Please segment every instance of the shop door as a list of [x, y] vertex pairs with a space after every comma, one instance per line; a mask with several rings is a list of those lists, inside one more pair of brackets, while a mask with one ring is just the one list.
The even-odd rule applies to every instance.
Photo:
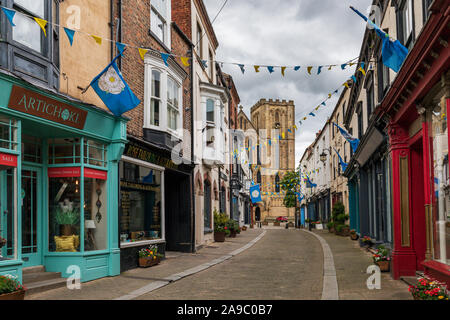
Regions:
[[42, 265], [42, 227], [41, 218], [42, 214], [41, 201], [41, 170], [36, 168], [28, 167], [22, 167], [22, 188], [21, 192], [22, 206], [22, 259], [24, 262], [23, 266], [26, 267], [38, 265]]

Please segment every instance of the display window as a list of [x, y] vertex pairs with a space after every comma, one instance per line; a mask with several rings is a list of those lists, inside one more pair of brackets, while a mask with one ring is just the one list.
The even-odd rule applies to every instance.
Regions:
[[16, 190], [17, 180], [17, 169], [13, 167], [0, 166], [0, 212], [3, 214], [0, 214], [0, 260], [17, 259], [17, 209], [16, 211], [17, 203], [17, 194]]
[[120, 240], [122, 245], [143, 241], [159, 240], [164, 239], [162, 224], [163, 224], [162, 205], [162, 184], [163, 172], [158, 170], [128, 162], [120, 161], [120, 184], [121, 188], [120, 195]]
[[430, 132], [433, 144], [432, 153], [434, 181], [433, 188], [434, 192], [433, 197], [434, 201], [433, 208], [433, 258], [441, 263], [450, 264], [450, 189], [449, 170], [448, 147], [448, 132], [445, 105], [445, 99], [441, 99], [440, 103], [436, 104], [431, 114], [431, 128]]
[[18, 121], [1, 116], [0, 117], [0, 148], [11, 150], [17, 150], [17, 144], [18, 146], [17, 137], [17, 133], [18, 127], [17, 122]]
[[84, 247], [85, 251], [103, 250], [107, 249], [107, 230], [108, 226], [107, 221], [107, 186], [106, 179], [102, 178], [92, 178], [86, 177], [87, 174], [85, 170], [84, 187], [84, 221], [85, 243]]

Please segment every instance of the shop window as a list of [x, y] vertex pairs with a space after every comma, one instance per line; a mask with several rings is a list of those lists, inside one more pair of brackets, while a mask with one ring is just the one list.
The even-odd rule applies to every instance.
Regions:
[[84, 163], [90, 165], [102, 167], [106, 167], [107, 165], [107, 149], [106, 145], [90, 140], [86, 140], [84, 143]]
[[434, 201], [433, 210], [434, 234], [433, 232], [434, 248], [434, 259], [449, 266], [450, 262], [450, 209], [450, 187], [448, 177], [448, 132], [447, 123], [445, 115], [445, 98], [441, 103], [436, 105], [432, 113], [432, 128], [431, 133], [433, 141], [432, 158], [434, 178], [434, 192], [433, 197]]
[[[48, 200], [49, 214], [49, 252], [80, 252], [80, 215], [81, 211], [80, 198], [80, 176], [72, 177], [52, 177], [49, 171], [49, 196]], [[62, 174], [65, 175], [72, 175], [70, 174]], [[57, 176], [61, 174], [54, 174]]]
[[24, 161], [36, 163], [42, 163], [42, 140], [33, 136], [25, 135], [23, 133], [22, 138], [22, 160]]
[[11, 150], [17, 150], [17, 128], [18, 130], [17, 122], [14, 120], [3, 117], [0, 117], [0, 148]]
[[50, 139], [49, 141], [48, 154], [49, 164], [73, 164], [81, 162], [80, 148], [81, 144], [80, 139], [76, 138], [67, 138], [65, 139]]
[[0, 214], [0, 256], [6, 259], [15, 259], [17, 256], [17, 250], [15, 240], [15, 236], [17, 233], [17, 225], [15, 224], [17, 212], [15, 203], [16, 181], [16, 174], [17, 170], [13, 168], [0, 166], [0, 212], [3, 214]]
[[107, 215], [107, 185], [106, 180], [85, 177], [84, 182], [84, 206], [83, 204], [84, 212], [84, 242], [85, 240], [84, 251], [103, 250], [107, 249], [107, 230], [108, 226]]
[[163, 239], [162, 228], [163, 221], [161, 204], [162, 196], [162, 172], [157, 170], [141, 166], [128, 162], [120, 162], [120, 184], [121, 188], [120, 195], [120, 238], [121, 244], [125, 244], [135, 242], [142, 241]]

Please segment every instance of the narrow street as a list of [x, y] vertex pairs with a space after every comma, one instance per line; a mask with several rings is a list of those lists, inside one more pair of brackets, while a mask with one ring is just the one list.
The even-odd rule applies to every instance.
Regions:
[[[201, 249], [195, 254], [168, 252], [167, 257], [160, 265], [145, 269], [139, 268], [124, 272], [120, 276], [101, 279], [81, 284], [81, 290], [70, 290], [65, 287], [27, 296], [28, 300], [84, 300], [88, 299], [145, 300], [273, 300], [321, 300], [323, 291], [324, 265], [323, 248], [317, 237], [307, 231], [280, 227], [266, 227], [262, 229], [250, 229], [233, 238], [229, 238], [223, 243], [214, 243]], [[372, 264], [371, 256], [347, 237], [339, 237], [324, 231], [315, 231], [329, 246], [333, 254], [333, 263], [336, 269], [339, 299], [411, 299], [405, 283], [392, 280], [388, 274], [381, 274], [381, 290], [371, 290], [367, 288], [366, 281], [369, 276], [366, 272], [367, 267]], [[191, 271], [202, 265], [207, 264], [222, 257], [228, 259], [203, 270]], [[255, 239], [254, 246], [244, 248]], [[168, 279], [182, 278], [173, 282]], [[237, 252], [241, 247], [246, 249], [241, 252]]]

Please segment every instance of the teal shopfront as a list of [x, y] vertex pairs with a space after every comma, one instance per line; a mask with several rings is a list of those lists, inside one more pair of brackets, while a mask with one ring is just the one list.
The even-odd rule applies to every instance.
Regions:
[[74, 276], [73, 272], [79, 270], [82, 282], [120, 274], [120, 255], [118, 229], [119, 162], [126, 144], [126, 118], [118, 118], [99, 108], [81, 103], [51, 92], [39, 89], [8, 75], [0, 74], [0, 268], [0, 275], [10, 274], [22, 280], [22, 269], [35, 266], [44, 266], [46, 271], [61, 272], [63, 277]]

